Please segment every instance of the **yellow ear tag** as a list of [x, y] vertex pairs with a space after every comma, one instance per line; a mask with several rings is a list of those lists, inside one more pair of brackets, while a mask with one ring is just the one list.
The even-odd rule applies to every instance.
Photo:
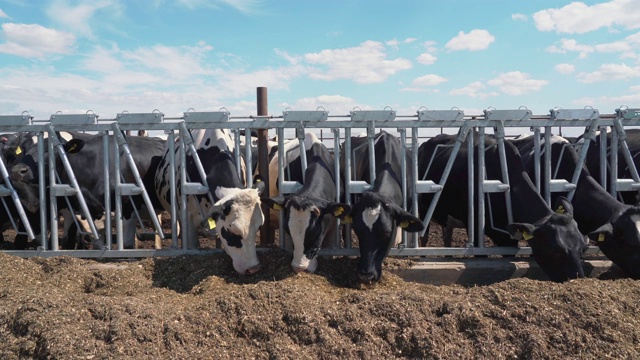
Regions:
[[209, 218], [208, 221], [209, 229], [211, 230], [215, 228], [216, 227], [216, 223], [214, 219], [213, 218]]
[[561, 205], [560, 205], [555, 212], [558, 214], [564, 214], [565, 212], [565, 210], [563, 206]]
[[18, 146], [15, 152], [16, 155], [20, 155], [22, 153], [22, 149]]
[[410, 222], [407, 220], [405, 220], [403, 221], [399, 224], [400, 229], [401, 228], [403, 228], [403, 229], [408, 227]]
[[524, 240], [528, 241], [529, 240], [533, 238], [533, 235], [528, 232], [524, 231], [522, 235], [523, 235]]
[[73, 144], [68, 150], [67, 152], [70, 153], [74, 151], [76, 149], [77, 145], [78, 144]]
[[337, 217], [341, 215], [344, 211], [344, 208], [342, 207], [338, 207], [336, 208], [335, 208], [333, 213], [335, 217]]
[[602, 233], [600, 233], [597, 240], [599, 242], [601, 242], [605, 240], [605, 235]]
[[347, 215], [347, 217], [346, 215], [342, 221], [343, 224], [352, 224], [353, 221], [351, 216], [349, 215]]
[[272, 206], [272, 210], [273, 209], [277, 211], [283, 210], [283, 208], [280, 204], [276, 203], [275, 202]]

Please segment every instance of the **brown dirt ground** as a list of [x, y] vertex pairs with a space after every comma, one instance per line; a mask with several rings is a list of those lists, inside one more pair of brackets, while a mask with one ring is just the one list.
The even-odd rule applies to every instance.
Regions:
[[[640, 283], [616, 273], [608, 273], [600, 279], [584, 279], [558, 284], [522, 278], [476, 287], [425, 285], [407, 282], [386, 271], [380, 284], [363, 287], [358, 284], [354, 275], [356, 258], [321, 258], [318, 273], [294, 275], [289, 269], [290, 255], [283, 250], [272, 248], [258, 254], [263, 267], [257, 275], [246, 277], [235, 274], [229, 256], [218, 254], [124, 261], [89, 260], [66, 257], [21, 259], [0, 252], [0, 359], [81, 359], [383, 359], [406, 358], [418, 359], [479, 358], [508, 359], [640, 359]], [[385, 269], [410, 267], [412, 259], [390, 259], [385, 262]]]

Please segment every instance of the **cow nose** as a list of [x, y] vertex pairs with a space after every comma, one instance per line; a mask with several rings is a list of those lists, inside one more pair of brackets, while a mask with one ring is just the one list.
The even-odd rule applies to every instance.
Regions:
[[252, 275], [256, 273], [260, 270], [261, 267], [260, 264], [258, 264], [249, 268], [245, 271], [245, 275]]
[[292, 266], [293, 271], [297, 274], [304, 272], [308, 269], [304, 267], [300, 267]]

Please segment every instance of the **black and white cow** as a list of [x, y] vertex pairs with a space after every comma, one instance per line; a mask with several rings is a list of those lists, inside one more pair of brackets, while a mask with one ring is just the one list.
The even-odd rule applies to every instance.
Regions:
[[[618, 201], [600, 186], [584, 167], [578, 179], [572, 202], [574, 210], [573, 215], [582, 233], [587, 235], [597, 243], [603, 253], [613, 262], [634, 278], [640, 278], [640, 207], [624, 204]], [[572, 180], [573, 173], [578, 161], [578, 155], [573, 146], [568, 146], [570, 142], [559, 136], [551, 136], [551, 146], [552, 172], [556, 179]], [[532, 135], [527, 137], [510, 140], [520, 151], [528, 173], [533, 175], [535, 161], [534, 152], [534, 139]], [[552, 193], [552, 201], [564, 193]], [[544, 175], [544, 167], [540, 166], [541, 174]], [[544, 143], [544, 137], [541, 141], [541, 148]]]
[[[295, 272], [309, 271], [314, 273], [317, 268], [317, 260], [316, 256], [321, 246], [328, 246], [335, 235], [336, 217], [344, 218], [351, 208], [347, 205], [336, 202], [336, 179], [333, 166], [334, 162], [331, 154], [324, 144], [312, 133], [307, 133], [305, 139], [307, 166], [303, 182], [301, 176], [301, 167], [299, 143], [298, 139], [287, 142], [285, 149], [289, 154], [297, 145], [298, 150], [296, 155], [288, 157], [286, 166], [292, 168], [288, 180], [302, 182], [304, 186], [293, 194], [265, 199], [269, 206], [275, 210], [284, 209], [284, 230], [293, 243], [293, 254], [292, 267]], [[278, 156], [274, 156], [269, 165], [276, 164], [270, 171], [271, 179], [270, 184], [278, 185], [277, 173]]]
[[[252, 188], [246, 188], [238, 173], [233, 155], [234, 143], [227, 131], [218, 129], [201, 129], [192, 131], [198, 156], [202, 163], [206, 176], [206, 181], [215, 203], [211, 204], [207, 195], [189, 196], [187, 206], [188, 224], [181, 224], [181, 239], [186, 242], [188, 248], [199, 248], [198, 232], [204, 225], [206, 231], [215, 228], [225, 251], [231, 257], [234, 269], [239, 273], [248, 275], [256, 273], [260, 267], [256, 252], [256, 244], [257, 232], [264, 220], [260, 205], [260, 195], [265, 185], [260, 181]], [[165, 209], [170, 210], [171, 203], [170, 194], [170, 164], [167, 151], [175, 151], [176, 184], [181, 184], [181, 175], [179, 169], [181, 161], [178, 151], [180, 138], [173, 144], [167, 143], [167, 148], [155, 175], [155, 188], [159, 199]], [[190, 182], [202, 182], [193, 157], [190, 153], [187, 157], [186, 170]], [[181, 189], [178, 185], [177, 198], [181, 197]], [[177, 208], [180, 210], [180, 201]]]
[[[397, 137], [384, 131], [380, 131], [375, 137], [374, 141], [375, 161], [375, 178], [372, 189], [359, 196], [352, 208], [349, 216], [359, 241], [360, 258], [357, 267], [357, 276], [361, 282], [370, 283], [380, 280], [382, 273], [382, 264], [390, 249], [399, 245], [401, 240], [402, 230], [413, 232], [422, 231], [424, 227], [421, 221], [416, 217], [402, 208], [402, 185], [401, 154], [405, 150], [407, 163], [411, 164], [410, 155]], [[366, 137], [351, 137], [351, 145], [355, 160], [354, 173], [352, 179], [365, 181], [371, 183], [370, 175], [369, 150]], [[407, 183], [411, 184], [412, 178], [409, 171], [407, 175]], [[344, 165], [344, 156], [353, 156], [342, 152], [342, 162]], [[410, 196], [406, 203], [411, 203]]]
[[[523, 239], [527, 240], [532, 249], [533, 257], [550, 279], [559, 282], [579, 277], [584, 277], [581, 256], [587, 247], [587, 242], [572, 215], [573, 208], [567, 198], [559, 198], [555, 205], [558, 212], [552, 211], [539, 194], [525, 171], [519, 152], [513, 144], [506, 142], [505, 148], [512, 203], [514, 223], [508, 224], [504, 194], [489, 194], [490, 201], [485, 201], [485, 214], [493, 216], [493, 226], [486, 226], [485, 232], [497, 246], [517, 246], [517, 240]], [[443, 225], [449, 216], [462, 220], [466, 225], [468, 217], [468, 195], [470, 186], [477, 186], [468, 182], [466, 140], [458, 153], [432, 218]], [[454, 145], [458, 136], [442, 134], [435, 137], [422, 144], [419, 149], [419, 172], [421, 176], [425, 173], [430, 160], [439, 145]], [[485, 170], [488, 179], [502, 179], [498, 151], [495, 138], [485, 137]], [[440, 147], [425, 178], [439, 182], [453, 148], [449, 146], [444, 148]], [[421, 216], [424, 216], [434, 194], [421, 194], [419, 200]], [[477, 134], [470, 134], [477, 145], [478, 139]], [[486, 224], [492, 224], [487, 219]]]
[[[104, 195], [106, 190], [104, 182], [103, 153], [103, 136], [99, 135], [72, 132], [60, 133], [59, 137], [68, 156], [67, 158], [94, 218], [99, 220], [104, 211]], [[4, 155], [11, 169], [11, 180], [27, 210], [36, 214], [40, 205], [38, 195], [38, 178], [37, 137], [30, 133], [22, 133], [13, 145], [7, 147]], [[148, 172], [155, 173], [155, 168], [164, 152], [164, 140], [156, 138], [136, 137], [129, 137], [127, 141], [138, 171], [143, 179], [149, 177]], [[136, 226], [136, 219], [124, 217], [124, 246], [131, 249], [134, 245]], [[126, 162], [125, 158], [121, 152], [120, 166], [125, 182], [134, 182], [133, 173]], [[56, 168], [62, 182], [67, 184], [69, 180], [60, 160], [56, 157], [57, 161]], [[115, 207], [115, 179], [111, 175], [109, 187], [112, 201], [111, 207]], [[75, 237], [68, 233], [73, 222], [67, 219], [65, 223], [65, 234], [69, 238]], [[105, 247], [102, 239], [95, 239], [93, 245], [94, 249]], [[114, 141], [112, 134], [109, 138], [109, 154], [113, 154]], [[115, 173], [115, 164], [113, 156], [109, 156], [111, 174]], [[60, 206], [59, 211], [68, 210], [63, 199], [57, 199]], [[45, 138], [45, 161], [48, 162], [48, 138]], [[70, 244], [63, 244], [64, 248], [69, 248]], [[79, 208], [76, 204], [74, 208], [77, 212]], [[148, 191], [153, 200], [152, 191]], [[75, 197], [69, 197], [75, 203]], [[140, 199], [135, 202], [140, 203]]]

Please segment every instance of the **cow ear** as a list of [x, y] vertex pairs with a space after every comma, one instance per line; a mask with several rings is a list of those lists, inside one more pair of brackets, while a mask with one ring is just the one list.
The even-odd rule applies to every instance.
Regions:
[[261, 202], [265, 203], [270, 208], [277, 211], [283, 210], [285, 205], [285, 201], [287, 201], [283, 198], [285, 197], [279, 196], [274, 198], [270, 198], [264, 197], [266, 198], [261, 198]]
[[389, 204], [387, 205], [391, 208], [392, 216], [396, 222], [397, 225], [405, 231], [410, 232], [419, 232], [424, 229], [424, 225], [421, 220], [412, 214], [407, 211], [396, 205]]
[[260, 175], [256, 175], [254, 178], [254, 182], [252, 188], [256, 189], [258, 193], [259, 197], [263, 193], [266, 187], [266, 185], [263, 179]]
[[77, 153], [84, 147], [85, 143], [83, 140], [77, 139], [72, 139], [65, 143], [63, 147], [66, 153], [69, 154], [73, 154]]
[[533, 237], [533, 233], [536, 228], [532, 224], [522, 223], [513, 223], [507, 225], [507, 231], [511, 234], [512, 239], [517, 240], [529, 240]]
[[335, 217], [338, 218], [343, 219], [349, 214], [351, 210], [351, 206], [346, 204], [340, 203], [330, 203], [326, 208], [326, 212], [331, 214]]
[[574, 215], [573, 214], [573, 207], [571, 203], [566, 197], [562, 196], [561, 196], [556, 199], [554, 206], [554, 211], [558, 214]]
[[611, 237], [613, 232], [612, 226], [610, 223], [606, 223], [608, 224], [603, 225], [594, 231], [588, 234], [588, 238], [597, 243], [599, 243], [604, 241]]

